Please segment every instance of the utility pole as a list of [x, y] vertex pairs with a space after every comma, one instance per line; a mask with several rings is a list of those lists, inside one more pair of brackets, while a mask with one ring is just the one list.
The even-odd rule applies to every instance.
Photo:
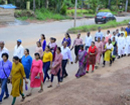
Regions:
[[128, 0], [126, 0], [126, 3], [125, 12], [127, 12], [128, 6]]
[[75, 9], [74, 22], [74, 27], [76, 27], [76, 23], [77, 15], [77, 0], [75, 0]]
[[35, 2], [35, 0], [33, 0], [33, 11], [35, 12], [36, 7]]

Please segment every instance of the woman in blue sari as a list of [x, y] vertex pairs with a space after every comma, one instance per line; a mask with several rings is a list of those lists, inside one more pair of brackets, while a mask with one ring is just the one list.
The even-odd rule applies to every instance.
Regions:
[[69, 34], [70, 33], [66, 33], [65, 37], [62, 42], [62, 46], [64, 42], [67, 42], [67, 47], [69, 47], [70, 49], [71, 43], [71, 38]]
[[25, 49], [24, 54], [25, 54], [22, 58], [22, 63], [24, 67], [25, 75], [26, 73], [26, 78], [29, 79], [30, 71], [32, 64], [32, 58], [29, 54], [29, 50], [27, 49]]
[[86, 74], [87, 62], [87, 52], [88, 51], [84, 50], [84, 45], [81, 45], [80, 48], [80, 50], [79, 50], [76, 62], [79, 61], [79, 68], [75, 76], [78, 78], [85, 75]]

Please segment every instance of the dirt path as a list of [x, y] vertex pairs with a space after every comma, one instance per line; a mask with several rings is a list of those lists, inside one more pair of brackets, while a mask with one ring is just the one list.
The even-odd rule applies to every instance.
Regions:
[[93, 73], [86, 74], [85, 76], [79, 79], [74, 78], [74, 79], [62, 85], [61, 86], [61, 87], [53, 89], [40, 95], [36, 95], [33, 99], [29, 99], [27, 98], [25, 103], [18, 104], [21, 105], [65, 105], [130, 105], [130, 101], [127, 99], [130, 99], [130, 95], [129, 97], [130, 91], [130, 78], [129, 80], [130, 74], [130, 57], [126, 57], [119, 60], [116, 60], [112, 67], [107, 66], [104, 68], [101, 67]]

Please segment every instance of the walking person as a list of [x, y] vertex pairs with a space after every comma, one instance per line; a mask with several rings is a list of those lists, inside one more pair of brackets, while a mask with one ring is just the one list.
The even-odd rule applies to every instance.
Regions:
[[100, 37], [98, 37], [98, 39], [96, 43], [95, 44], [95, 45], [97, 49], [96, 62], [95, 68], [97, 69], [98, 67], [99, 64], [100, 66], [100, 62], [103, 51], [103, 44], [101, 40], [100, 41]]
[[126, 44], [125, 40], [124, 35], [122, 32], [121, 35], [118, 39], [117, 43], [118, 47], [118, 58], [119, 60], [121, 56], [122, 58], [125, 54], [125, 42]]
[[40, 88], [38, 87], [42, 88], [38, 91], [39, 93], [43, 92], [43, 73], [42, 69], [43, 65], [42, 60], [40, 60], [40, 56], [39, 53], [36, 53], [34, 54], [35, 58], [32, 63], [32, 65], [30, 75], [30, 82], [31, 80], [30, 84], [31, 90], [29, 94], [27, 94], [27, 97], [31, 96], [32, 94], [33, 89], [36, 88]]
[[17, 44], [14, 49], [14, 53], [13, 56], [17, 56], [19, 59], [21, 63], [21, 60], [24, 54], [24, 49], [22, 45], [22, 40], [18, 39], [20, 40], [17, 40]]
[[1, 85], [2, 83], [1, 88], [0, 101], [0, 105], [2, 102], [2, 100], [5, 92], [6, 97], [5, 95], [4, 100], [8, 98], [9, 96], [8, 88], [7, 84], [8, 82], [8, 78], [9, 78], [12, 67], [12, 65], [11, 61], [8, 60], [8, 56], [9, 57], [7, 53], [3, 53], [2, 56], [3, 60], [0, 61], [0, 71]]
[[78, 60], [79, 62], [79, 68], [75, 76], [78, 78], [85, 75], [86, 74], [87, 62], [87, 52], [88, 51], [84, 50], [84, 45], [81, 45], [80, 48], [80, 50], [79, 50], [76, 63], [77, 63]]
[[46, 45], [46, 38], [44, 34], [41, 34], [41, 39], [38, 40], [42, 43], [41, 44], [42, 50], [45, 51]]
[[50, 43], [48, 44], [50, 48], [51, 53], [52, 51], [53, 57], [53, 61], [55, 58], [55, 53], [57, 48], [56, 39], [57, 38], [50, 38]]
[[107, 45], [106, 43], [105, 49], [106, 49], [103, 63], [103, 67], [105, 67], [105, 65], [106, 61], [110, 62], [110, 67], [112, 64], [112, 56], [113, 46], [111, 42], [111, 39], [109, 39]]
[[35, 53], [39, 53], [40, 57], [41, 61], [43, 57], [43, 49], [42, 48], [40, 40], [39, 42], [38, 40], [36, 44], [37, 46], [35, 52]]
[[26, 75], [25, 74], [23, 65], [19, 62], [19, 57], [15, 56], [13, 58], [13, 62], [14, 62], [12, 66], [11, 75], [10, 74], [11, 78], [12, 88], [11, 95], [13, 96], [13, 100], [11, 105], [14, 105], [16, 100], [16, 96], [17, 98], [20, 94], [22, 96], [22, 100], [20, 101], [24, 101], [25, 99], [25, 97], [23, 93], [23, 79], [25, 79], [25, 84], [29, 83], [28, 82], [26, 79]]
[[88, 32], [86, 37], [85, 38], [85, 50], [87, 51], [90, 46], [91, 46], [92, 40], [92, 36], [90, 36], [90, 32]]
[[126, 29], [125, 30], [127, 33], [128, 36], [130, 32], [130, 23], [128, 23], [128, 25]]
[[62, 75], [62, 63], [63, 55], [61, 53], [61, 48], [59, 47], [57, 47], [57, 49], [56, 53], [57, 51], [55, 59], [52, 66], [51, 70], [50, 74], [51, 72], [51, 84], [47, 87], [50, 88], [53, 86], [53, 82], [54, 76], [57, 76], [58, 80], [58, 84], [57, 87], [61, 86], [60, 85], [60, 78]]
[[[9, 54], [8, 50], [5, 46], [5, 45], [4, 41], [0, 41], [0, 61], [2, 61], [2, 54], [5, 53]], [[0, 88], [1, 86], [1, 77], [0, 79]]]
[[112, 41], [114, 36], [115, 37], [115, 41], [118, 42], [119, 37], [117, 35], [116, 37], [116, 32], [114, 31], [112, 36], [111, 39]]
[[105, 37], [105, 41], [108, 42], [108, 40], [113, 36], [110, 34], [110, 30], [108, 30], [106, 36]]
[[62, 46], [65, 41], [67, 42], [67, 47], [69, 47], [70, 49], [71, 45], [71, 38], [69, 34], [70, 33], [66, 33], [66, 34], [62, 41]]
[[50, 77], [48, 73], [48, 72], [52, 65], [53, 57], [52, 53], [50, 51], [50, 47], [48, 46], [46, 46], [46, 49], [43, 54], [43, 65], [44, 77], [44, 81], [45, 83], [47, 77], [49, 82], [50, 79]]
[[116, 29], [116, 36], [119, 37], [120, 37], [121, 33], [119, 33], [119, 29]]
[[25, 49], [24, 54], [24, 56], [23, 56], [21, 61], [24, 68], [24, 71], [26, 75], [26, 78], [29, 79], [30, 72], [32, 64], [32, 58], [29, 54], [29, 49]]
[[101, 30], [101, 27], [98, 27], [98, 32], [96, 32], [95, 37], [95, 41], [99, 40], [98, 39], [98, 37], [100, 37], [101, 41], [103, 36], [104, 36]]
[[126, 44], [125, 51], [126, 55], [130, 56], [130, 33], [129, 33], [126, 38]]
[[89, 73], [89, 68], [91, 64], [92, 66], [92, 72], [94, 72], [94, 69], [96, 62], [97, 49], [95, 45], [95, 42], [93, 40], [90, 47], [89, 46], [88, 55], [88, 62], [87, 69], [86, 73]]
[[67, 47], [67, 42], [64, 42], [62, 47], [61, 48], [61, 52], [63, 56], [62, 65], [62, 76], [60, 82], [62, 82], [64, 77], [65, 79], [68, 75], [67, 70], [66, 72], [66, 67], [69, 59], [70, 60], [72, 65], [73, 63], [73, 61], [70, 49]]
[[107, 42], [105, 41], [105, 37], [103, 37], [102, 40], [103, 47], [103, 51], [102, 56], [103, 54], [103, 60], [104, 60], [105, 48], [105, 46]]
[[3, 53], [7, 53], [9, 56], [9, 51], [8, 50], [5, 46], [5, 45], [4, 41], [0, 41], [0, 62], [2, 59], [2, 55]]
[[114, 48], [113, 50], [112, 61], [114, 62], [117, 55], [117, 50], [118, 48], [117, 43], [115, 39], [115, 37], [113, 37], [112, 44]]
[[80, 49], [80, 45], [84, 44], [83, 43], [83, 40], [79, 37], [81, 37], [81, 34], [77, 34], [77, 38], [74, 40], [73, 47], [72, 46], [71, 51], [74, 47], [75, 49], [75, 51], [74, 51], [76, 58], [78, 54], [78, 52]]

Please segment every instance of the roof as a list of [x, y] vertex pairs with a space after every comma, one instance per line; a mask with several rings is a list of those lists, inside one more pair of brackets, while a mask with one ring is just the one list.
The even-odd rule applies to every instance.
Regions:
[[0, 8], [9, 9], [13, 9], [17, 8], [17, 7], [11, 4], [6, 4], [8, 5], [0, 5]]

